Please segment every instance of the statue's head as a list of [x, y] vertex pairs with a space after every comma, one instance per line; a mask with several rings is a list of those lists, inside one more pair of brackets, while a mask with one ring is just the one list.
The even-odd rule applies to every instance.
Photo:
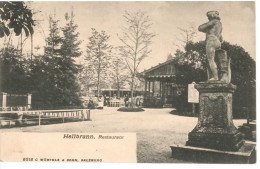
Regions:
[[220, 20], [219, 13], [218, 11], [209, 11], [208, 13], [207, 11], [207, 16], [209, 20], [216, 19]]

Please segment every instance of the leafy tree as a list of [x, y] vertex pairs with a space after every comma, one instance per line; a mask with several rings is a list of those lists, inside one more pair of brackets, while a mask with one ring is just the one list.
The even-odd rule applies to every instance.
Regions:
[[[27, 70], [27, 62], [22, 57], [18, 50], [13, 47], [10, 43], [11, 35], [6, 46], [1, 49], [0, 62], [0, 90], [5, 92], [12, 93], [24, 93], [28, 92], [27, 82], [28, 78]], [[8, 36], [14, 32], [16, 36], [21, 35], [24, 30], [26, 37], [33, 33], [34, 22], [32, 18], [32, 14], [30, 9], [28, 9], [24, 2], [0, 2], [0, 38], [5, 37], [3, 36]]]
[[117, 90], [117, 96], [119, 99], [120, 95], [120, 89], [121, 89], [125, 86], [127, 81], [129, 77], [128, 75], [128, 71], [126, 63], [124, 62], [124, 58], [118, 52], [118, 50], [117, 49], [114, 53], [112, 61], [112, 65], [111, 66], [112, 70], [109, 71], [111, 71], [113, 83], [112, 86], [116, 88]]
[[10, 30], [8, 29], [13, 29], [16, 35], [17, 36], [21, 34], [23, 29], [25, 33], [27, 37], [28, 36], [33, 33], [33, 30], [34, 22], [32, 18], [32, 13], [30, 9], [28, 9], [24, 2], [0, 2], [0, 38], [4, 37], [6, 35], [7, 37], [10, 33]]
[[87, 71], [88, 75], [92, 75], [91, 80], [92, 78], [93, 82], [97, 87], [97, 94], [99, 97], [100, 93], [100, 89], [101, 83], [105, 81], [108, 76], [106, 76], [108, 72], [107, 70], [110, 66], [112, 47], [109, 43], [110, 35], [109, 37], [105, 31], [98, 32], [96, 29], [92, 28], [92, 35], [93, 36], [89, 37], [89, 42], [87, 46], [87, 55], [85, 59], [86, 59], [87, 63]]
[[151, 32], [151, 29], [152, 23], [149, 17], [143, 12], [138, 12], [134, 14], [131, 14], [126, 11], [124, 15], [126, 27], [123, 29], [123, 33], [122, 37], [118, 38], [122, 41], [122, 46], [120, 47], [121, 51], [121, 54], [124, 58], [128, 68], [130, 72], [131, 84], [130, 82], [131, 90], [131, 106], [132, 108], [134, 104], [133, 102], [133, 98], [135, 82], [136, 75], [138, 72], [138, 68], [140, 64], [143, 60], [144, 58], [148, 57], [151, 52], [150, 48], [149, 48], [152, 42], [151, 40], [155, 35], [155, 34]]
[[[4, 48], [0, 49], [1, 50], [0, 61], [0, 90], [10, 93], [24, 93], [28, 92], [27, 83], [28, 78], [26, 70], [27, 66], [26, 60], [22, 59], [21, 53], [11, 45], [10, 46], [10, 42], [11, 36], [6, 44], [8, 44]], [[34, 22], [32, 18], [32, 14], [30, 9], [28, 9], [24, 2], [0, 2], [0, 38], [5, 36], [9, 36], [11, 31], [15, 33], [16, 36], [21, 35], [23, 30], [24, 30], [26, 37], [33, 33]]]
[[1, 79], [0, 80], [0, 89], [5, 92], [15, 94], [24, 94], [29, 92], [28, 83], [29, 79], [27, 71], [26, 73], [28, 63], [26, 60], [22, 58], [19, 51], [12, 46], [9, 46], [8, 50], [1, 49], [0, 54], [1, 52], [0, 59], [0, 69], [1, 67], [0, 75]]

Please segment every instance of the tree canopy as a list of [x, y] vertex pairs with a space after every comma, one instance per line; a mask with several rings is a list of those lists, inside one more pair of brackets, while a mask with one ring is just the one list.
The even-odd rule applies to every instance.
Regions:
[[144, 12], [139, 11], [139, 12], [133, 14], [126, 11], [124, 15], [123, 16], [125, 20], [125, 27], [123, 30], [123, 35], [119, 38], [122, 43], [120, 47], [122, 57], [124, 57], [128, 69], [129, 69], [131, 80], [130, 84], [131, 90], [131, 98], [132, 103], [131, 106], [133, 106], [133, 101], [134, 101], [133, 97], [136, 75], [140, 64], [143, 60], [144, 58], [148, 57], [151, 52], [150, 46], [152, 42], [152, 40], [155, 35], [156, 34], [151, 31], [152, 23], [152, 22], [149, 16]]
[[[65, 14], [65, 18], [67, 22], [65, 26], [62, 28], [59, 27], [59, 20], [56, 20], [54, 15], [49, 17], [49, 35], [46, 39], [46, 44], [45, 51], [44, 55], [37, 56], [33, 61], [31, 72], [31, 78], [33, 98], [32, 105], [35, 108], [42, 108], [46, 109], [57, 108], [61, 108], [75, 106], [80, 106], [81, 104], [80, 96], [79, 95], [80, 89], [77, 77], [78, 72], [80, 68], [75, 62], [74, 58], [80, 56], [81, 52], [79, 49], [80, 41], [77, 40], [79, 33], [76, 32], [77, 26], [73, 21], [74, 15], [72, 11], [71, 15]], [[60, 35], [62, 30], [63, 36]]]
[[90, 76], [88, 79], [92, 79], [93, 84], [95, 84], [97, 88], [97, 93], [99, 97], [100, 91], [100, 87], [101, 83], [105, 82], [108, 76], [105, 75], [107, 75], [109, 66], [110, 66], [112, 47], [109, 43], [110, 37], [105, 31], [98, 32], [96, 29], [92, 28], [92, 34], [89, 38], [89, 42], [87, 46], [87, 55], [85, 59], [86, 59], [87, 63], [86, 67], [87, 71], [87, 75]]
[[8, 50], [2, 49], [1, 48], [0, 55], [0, 69], [1, 67], [0, 74], [0, 87], [1, 91], [3, 91], [9, 93], [23, 94], [29, 92], [28, 83], [29, 83], [29, 79], [27, 71], [28, 69], [28, 62], [21, 56], [19, 51], [12, 46], [9, 46]]
[[25, 2], [0, 2], [0, 38], [4, 37], [6, 35], [7, 37], [10, 33], [10, 29], [13, 29], [15, 33], [17, 36], [21, 34], [22, 32], [23, 29], [24, 31], [26, 36], [29, 36], [31, 34], [33, 34], [33, 31], [34, 21], [32, 17], [32, 13], [30, 9], [23, 3]]

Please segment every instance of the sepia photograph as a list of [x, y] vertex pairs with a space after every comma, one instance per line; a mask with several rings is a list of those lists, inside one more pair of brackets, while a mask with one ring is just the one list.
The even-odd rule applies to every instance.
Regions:
[[256, 164], [256, 30], [256, 12], [255, 1], [0, 1], [0, 162], [56, 162], [111, 163], [185, 163], [230, 164]]

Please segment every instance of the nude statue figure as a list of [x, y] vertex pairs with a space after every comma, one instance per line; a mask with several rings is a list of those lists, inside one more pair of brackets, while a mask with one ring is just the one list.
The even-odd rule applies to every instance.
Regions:
[[203, 24], [199, 26], [198, 30], [206, 34], [206, 53], [208, 64], [207, 73], [208, 71], [208, 81], [219, 81], [224, 82], [226, 83], [230, 81], [229, 74], [228, 75], [229, 66], [228, 68], [229, 61], [227, 58], [225, 51], [220, 54], [219, 54], [221, 58], [217, 58], [219, 59], [219, 64], [218, 64], [220, 71], [221, 76], [219, 77], [218, 69], [217, 65], [215, 61], [215, 56], [216, 50], [221, 49], [221, 44], [223, 40], [222, 35], [222, 24], [220, 21], [219, 13], [216, 11], [209, 11], [208, 13], [207, 11], [208, 22]]

